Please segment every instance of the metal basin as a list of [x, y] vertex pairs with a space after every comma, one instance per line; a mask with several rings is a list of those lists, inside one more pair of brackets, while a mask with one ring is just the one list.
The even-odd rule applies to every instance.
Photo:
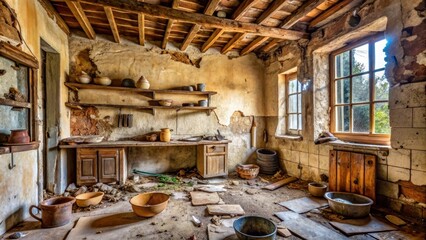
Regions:
[[275, 224], [271, 221], [265, 218], [256, 216], [245, 216], [241, 217], [234, 221], [233, 226], [237, 236], [241, 240], [274, 240], [276, 236], [277, 228]]
[[335, 212], [342, 215], [349, 217], [356, 218], [360, 218], [368, 216], [370, 211], [371, 205], [374, 203], [372, 199], [362, 195], [352, 193], [336, 192], [328, 192], [323, 196], [327, 199], [331, 209]]

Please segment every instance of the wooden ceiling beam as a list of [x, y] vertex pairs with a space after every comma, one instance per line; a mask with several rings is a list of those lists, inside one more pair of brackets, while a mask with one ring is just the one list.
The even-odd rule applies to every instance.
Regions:
[[224, 54], [233, 49], [238, 43], [240, 41], [248, 34], [245, 33], [238, 33], [222, 48], [221, 53]]
[[144, 46], [145, 42], [145, 18], [144, 14], [140, 13], [138, 13], [138, 22], [139, 40], [139, 44], [142, 46]]
[[[174, 20], [170, 19], [171, 20], [168, 20], [167, 26], [165, 30], [165, 32], [162, 43], [162, 47], [164, 50], [167, 46], [168, 39], [169, 37], [173, 26]], [[179, 6], [179, 0], [173, 0], [172, 4], [172, 8], [175, 9], [177, 9]]]
[[354, 1], [352, 0], [346, 0], [339, 2], [334, 5], [330, 8], [323, 12], [310, 22], [309, 27], [309, 28], [313, 28], [314, 27], [318, 24], [331, 16], [335, 13], [348, 5]]
[[245, 55], [251, 52], [261, 45], [263, 43], [269, 39], [268, 37], [258, 37], [247, 46], [240, 52], [240, 55]]
[[121, 43], [119, 33], [116, 22], [115, 21], [113, 13], [111, 7], [104, 7], [104, 10], [112, 32], [113, 34], [114, 39], [116, 43]]
[[261, 15], [256, 21], [257, 24], [262, 24], [274, 14], [278, 11], [283, 7], [287, 0], [276, 0], [272, 2], [272, 3]]
[[238, 7], [235, 11], [232, 16], [232, 19], [239, 21], [249, 9], [260, 1], [261, 0], [244, 0]]
[[205, 10], [204, 9], [204, 14], [209, 15], [213, 15], [214, 12], [221, 0], [209, 0], [209, 1]]
[[300, 19], [304, 17], [310, 12], [316, 8], [327, 0], [308, 0], [301, 6], [289, 16], [286, 18], [284, 20], [280, 26], [281, 28], [288, 29], [298, 22]]
[[203, 53], [206, 52], [225, 31], [223, 29], [219, 28], [214, 31], [214, 32], [209, 38], [203, 45], [201, 49], [201, 50]]
[[207, 28], [223, 28], [225, 31], [249, 33], [257, 35], [283, 39], [296, 40], [303, 38], [308, 38], [307, 34], [303, 32], [262, 26], [255, 24], [236, 21], [235, 20], [225, 19], [215, 17], [197, 13], [191, 13], [169, 8], [162, 6], [149, 4], [132, 0], [84, 0], [84, 2], [92, 3], [104, 6], [108, 6], [131, 12], [138, 12], [158, 18], [168, 19], [172, 19], [180, 22], [184, 22], [202, 25]]
[[38, 0], [43, 7], [47, 12], [50, 17], [55, 20], [55, 21], [60, 28], [68, 35], [70, 34], [70, 31], [68, 26], [66, 23], [60, 15], [55, 9], [49, 1], [50, 0]]
[[69, 0], [65, 0], [65, 2], [79, 23], [83, 30], [85, 32], [89, 39], [95, 39], [96, 35], [95, 32], [92, 27], [79, 2]]
[[272, 39], [269, 43], [262, 47], [260, 51], [267, 52], [274, 48], [279, 42], [279, 40], [277, 39]]

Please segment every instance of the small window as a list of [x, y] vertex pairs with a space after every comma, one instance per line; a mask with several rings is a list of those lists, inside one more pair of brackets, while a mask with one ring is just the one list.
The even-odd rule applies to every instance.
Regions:
[[390, 131], [388, 102], [389, 94], [389, 84], [385, 76], [385, 55], [384, 51], [387, 41], [382, 37], [375, 37], [350, 45], [331, 54], [331, 90], [332, 132], [341, 139], [350, 141], [383, 144], [388, 144]]
[[286, 110], [287, 108], [286, 116], [287, 134], [299, 135], [302, 128], [302, 88], [301, 84], [297, 79], [296, 73], [286, 75]]

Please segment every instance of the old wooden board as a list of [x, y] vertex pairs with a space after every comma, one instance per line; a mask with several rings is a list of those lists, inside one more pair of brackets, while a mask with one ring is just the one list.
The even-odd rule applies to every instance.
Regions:
[[192, 205], [197, 206], [207, 205], [211, 204], [215, 204], [219, 203], [220, 199], [219, 195], [216, 192], [212, 193], [195, 191], [194, 192], [190, 192]]
[[279, 212], [274, 214], [283, 221], [280, 225], [285, 225], [293, 234], [303, 239], [327, 240], [332, 239], [338, 239], [340, 240], [345, 239], [349, 239], [343, 235], [332, 230], [297, 213], [292, 212], [288, 211], [286, 212]]
[[268, 185], [262, 188], [265, 189], [270, 190], [274, 190], [280, 187], [290, 183], [299, 180], [295, 177], [289, 177]]
[[102, 233], [102, 239], [113, 239], [117, 236], [107, 236], [110, 234], [114, 235], [114, 231], [121, 230], [125, 228], [133, 226], [140, 222], [144, 220], [144, 218], [140, 218], [132, 212], [127, 212], [123, 213], [107, 214], [92, 216], [84, 217], [80, 217], [77, 223], [73, 229], [69, 233], [66, 239], [72, 240], [77, 239], [99, 239], [99, 233]]
[[388, 231], [390, 232], [385, 232], [369, 233], [368, 235], [375, 238], [375, 239], [382, 240], [398, 240], [403, 239], [418, 240], [422, 240], [426, 239], [426, 234], [424, 233], [418, 232], [413, 235], [413, 234], [400, 231]]
[[302, 197], [304, 198], [295, 199], [283, 202], [280, 202], [279, 205], [283, 206], [294, 212], [299, 213], [304, 213], [309, 211], [320, 207], [327, 206], [328, 204], [327, 200], [321, 198], [309, 197]]
[[225, 240], [223, 239], [230, 240], [237, 240], [238, 238], [236, 235], [234, 230], [233, 227], [222, 226], [217, 226], [213, 224], [208, 224], [207, 227], [208, 235], [208, 239], [211, 240]]
[[244, 215], [245, 213], [241, 206], [239, 205], [208, 205], [207, 208], [209, 214], [212, 215]]
[[350, 219], [342, 220], [338, 222], [334, 221], [331, 221], [330, 224], [338, 229], [348, 235], [361, 234], [365, 233], [380, 232], [387, 231], [396, 230], [395, 228], [388, 224], [379, 220], [376, 218], [372, 216], [368, 216], [368, 217], [360, 219]]

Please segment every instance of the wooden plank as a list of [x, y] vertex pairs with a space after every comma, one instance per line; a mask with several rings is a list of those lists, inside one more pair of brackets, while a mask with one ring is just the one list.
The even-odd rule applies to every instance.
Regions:
[[239, 4], [237, 9], [235, 11], [232, 16], [232, 19], [236, 20], [240, 20], [249, 9], [260, 1], [261, 0], [244, 0], [243, 2]]
[[340, 2], [339, 2], [330, 8], [323, 12], [310, 22], [309, 27], [310, 28], [314, 27], [318, 24], [334, 14], [335, 13], [346, 6], [352, 2], [354, 1], [352, 0], [345, 0]]
[[208, 205], [207, 208], [208, 213], [211, 215], [244, 215], [245, 213], [243, 209], [240, 205]]
[[103, 6], [109, 6], [131, 12], [141, 13], [158, 18], [167, 19], [171, 19], [183, 22], [202, 25], [207, 28], [222, 28], [226, 31], [235, 32], [244, 32], [256, 35], [282, 39], [295, 40], [303, 38], [308, 38], [308, 34], [304, 32], [290, 30], [263, 26], [256, 24], [243, 22], [222, 18], [215, 17], [204, 14], [187, 12], [166, 7], [159, 5], [155, 5], [142, 2], [138, 2], [134, 0], [130, 1], [120, 0], [86, 0], [85, 2]]
[[326, 1], [327, 0], [308, 0], [288, 17], [284, 19], [280, 27], [283, 28], [287, 29], [291, 27], [304, 17], [310, 12], [320, 5]]
[[89, 39], [95, 39], [96, 35], [82, 7], [81, 6], [80, 2], [68, 0], [65, 0], [65, 2], [79, 23], [81, 27], [86, 34]]
[[421, 232], [413, 231], [409, 233], [401, 231], [389, 231], [391, 232], [387, 232], [369, 233], [368, 235], [378, 240], [399, 240], [403, 239], [416, 240], [422, 240], [426, 239], [426, 234], [423, 232]]
[[39, 145], [39, 142], [31, 142], [30, 144], [22, 145], [11, 145], [10, 148], [10, 152], [12, 153], [26, 151], [38, 149]]
[[231, 50], [243, 39], [244, 39], [247, 34], [245, 33], [238, 33], [222, 48], [221, 53], [224, 54]]
[[333, 150], [330, 150], [329, 155], [329, 183], [328, 185], [329, 191], [337, 191], [337, 151]]
[[260, 51], [267, 52], [268, 52], [272, 49], [279, 43], [279, 39], [272, 39], [269, 43], [262, 47]]
[[114, 39], [116, 43], [121, 43], [119, 33], [114, 17], [111, 7], [104, 7], [104, 10], [107, 17], [107, 19], [110, 25], [111, 30], [113, 34]]
[[195, 192], [190, 192], [191, 198], [191, 202], [193, 206], [199, 206], [215, 204], [219, 203], [220, 199], [219, 194], [218, 196], [217, 192], [210, 193], [206, 192], [194, 191]]
[[172, 31], [173, 23], [175, 21], [171, 20], [168, 20], [167, 27], [166, 27], [162, 43], [162, 48], [165, 49], [167, 45], [168, 39], [170, 35], [171, 29]]
[[288, 228], [293, 234], [303, 239], [310, 239], [321, 240], [336, 239], [343, 240], [348, 238], [343, 235], [336, 232], [326, 227], [321, 224], [311, 220], [307, 218], [300, 214], [289, 211], [283, 212], [274, 213], [278, 218], [284, 221], [280, 224]]
[[298, 180], [298, 178], [294, 177], [289, 177], [284, 179], [283, 179], [276, 182], [263, 187], [263, 189], [271, 190], [271, 191], [283, 186], [290, 183], [294, 182]]
[[322, 198], [308, 197], [302, 197], [304, 198], [300, 198], [282, 202], [279, 203], [279, 205], [283, 206], [292, 211], [298, 213], [305, 213], [314, 209], [320, 208], [328, 205], [328, 201]]
[[197, 24], [193, 25], [190, 31], [185, 38], [185, 39], [180, 48], [181, 51], [185, 51], [186, 49], [195, 37], [198, 31], [200, 30], [201, 26]]
[[9, 147], [5, 147], [1, 146], [0, 149], [0, 154], [5, 154], [10, 153], [10, 148]]
[[287, 0], [274, 0], [270, 5], [261, 15], [256, 21], [257, 24], [262, 24], [267, 20], [274, 14], [282, 8], [287, 2]]
[[261, 45], [262, 44], [270, 38], [267, 37], [258, 37], [248, 45], [241, 51], [240, 55], [245, 55], [251, 52]]
[[221, 34], [225, 32], [223, 29], [219, 28], [214, 31], [214, 32], [209, 38], [203, 45], [201, 49], [201, 50], [203, 53], [207, 51], [215, 42], [221, 35]]
[[347, 235], [363, 234], [368, 233], [397, 230], [395, 228], [388, 224], [379, 220], [373, 216], [369, 215], [368, 217], [359, 219], [350, 219], [340, 220], [339, 222], [335, 221], [331, 221], [330, 224], [341, 231]]
[[200, 146], [208, 144], [227, 143], [231, 142], [229, 140], [217, 141], [203, 141], [197, 142], [169, 141], [171, 142], [154, 142], [132, 141], [108, 141], [97, 143], [89, 143], [70, 145], [63, 145], [63, 144], [58, 147], [62, 148], [75, 148], [79, 149], [84, 148], [106, 148], [129, 147], [165, 147], [188, 146]]
[[209, 15], [213, 15], [213, 14], [215, 11], [217, 7], [221, 0], [209, 0], [209, 1], [206, 8], [204, 12], [204, 14]]
[[337, 191], [348, 192], [350, 192], [350, 169], [351, 165], [350, 162], [350, 156], [351, 156], [350, 152], [342, 151], [338, 151], [337, 154]]
[[360, 153], [351, 153], [351, 161], [350, 176], [351, 190], [350, 192], [359, 194], [363, 195], [364, 193], [364, 154]]
[[48, 0], [38, 0], [39, 2], [47, 12], [50, 17], [50, 18], [54, 19], [57, 25], [68, 35], [70, 34], [70, 31], [68, 26], [61, 16], [54, 8]]
[[140, 13], [138, 13], [138, 22], [139, 40], [139, 44], [142, 46], [144, 46], [145, 40], [145, 18], [144, 14]]
[[0, 98], [0, 105], [4, 105], [13, 107], [22, 108], [31, 108], [31, 103], [27, 102], [21, 102], [8, 99], [2, 98]]
[[18, 63], [28, 67], [37, 69], [39, 68], [39, 64], [37, 59], [33, 56], [24, 52], [18, 48], [8, 43], [4, 42], [0, 42], [0, 55]]
[[375, 183], [376, 177], [376, 156], [368, 154], [364, 154], [365, 167], [364, 165], [365, 171], [365, 177], [364, 175], [365, 182], [364, 195], [371, 198], [374, 202], [376, 199]]

